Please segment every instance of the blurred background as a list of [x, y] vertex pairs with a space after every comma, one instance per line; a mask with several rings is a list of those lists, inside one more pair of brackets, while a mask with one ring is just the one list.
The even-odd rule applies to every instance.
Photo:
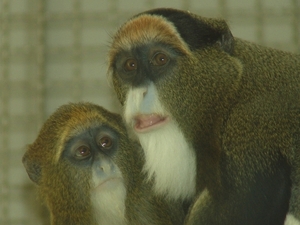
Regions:
[[289, 51], [300, 53], [300, 0], [160, 0], [0, 0], [0, 134], [0, 225], [6, 225], [49, 224], [46, 210], [37, 198], [35, 187], [28, 177], [22, 164], [21, 159], [27, 144], [33, 142], [46, 118], [60, 105], [73, 101], [90, 101], [101, 105], [115, 112], [119, 112], [119, 106], [114, 94], [107, 81], [106, 70], [107, 66], [106, 59], [110, 38], [123, 22], [136, 13], [155, 7], [170, 7], [189, 10], [204, 16], [225, 18], [229, 22], [233, 35], [261, 44]]

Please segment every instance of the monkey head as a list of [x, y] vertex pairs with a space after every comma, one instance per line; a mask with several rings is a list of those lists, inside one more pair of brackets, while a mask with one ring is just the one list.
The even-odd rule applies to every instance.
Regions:
[[216, 19], [203, 18], [188, 12], [172, 9], [154, 9], [134, 16], [121, 27], [114, 36], [109, 54], [109, 70], [112, 75], [113, 82], [118, 98], [124, 106], [126, 122], [139, 133], [147, 132], [165, 124], [172, 119], [176, 121], [187, 137], [193, 137], [191, 130], [198, 132], [205, 132], [197, 125], [209, 123], [213, 120], [211, 112], [223, 110], [227, 105], [230, 98], [235, 94], [241, 74], [241, 63], [230, 55], [234, 50], [234, 39], [225, 21]]
[[[126, 161], [122, 157], [126, 157], [134, 148], [137, 149], [127, 138], [126, 130], [119, 115], [111, 113], [101, 107], [88, 103], [81, 103], [77, 104], [70, 104], [62, 106], [53, 114], [49, 118], [43, 126], [36, 140], [28, 148], [23, 158], [24, 165], [31, 180], [37, 184], [40, 195], [45, 201], [51, 211], [52, 224], [97, 224], [120, 224], [124, 223], [126, 186], [131, 183], [137, 166], [129, 156]], [[122, 156], [121, 158], [119, 148], [122, 148]], [[136, 161], [140, 160], [136, 155]]]

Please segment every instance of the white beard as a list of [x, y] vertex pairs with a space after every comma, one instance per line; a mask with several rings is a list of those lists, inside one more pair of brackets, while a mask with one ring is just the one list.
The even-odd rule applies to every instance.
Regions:
[[163, 127], [155, 131], [143, 134], [137, 134], [145, 153], [146, 162], [144, 166], [144, 170], [147, 171], [149, 179], [154, 178], [154, 187], [156, 192], [170, 197], [176, 199], [182, 199], [191, 198], [195, 193], [195, 178], [196, 170], [195, 155], [191, 148], [188, 145], [180, 130], [173, 121], [172, 121]]
[[125, 106], [125, 111], [124, 116], [127, 123], [132, 129], [133, 125], [133, 117], [138, 114], [149, 114], [154, 113], [162, 115], [168, 115], [170, 119], [168, 123], [158, 128], [145, 133], [135, 133], [139, 139], [145, 154], [145, 162], [144, 169], [148, 174], [149, 179], [154, 178], [154, 188], [156, 193], [165, 195], [174, 199], [185, 199], [193, 197], [195, 193], [196, 161], [196, 157], [192, 148], [187, 142], [184, 136], [178, 126], [175, 120], [172, 119], [170, 115], [162, 106], [158, 99], [158, 95], [155, 87], [152, 82], [150, 85], [146, 87], [130, 89], [127, 95]]

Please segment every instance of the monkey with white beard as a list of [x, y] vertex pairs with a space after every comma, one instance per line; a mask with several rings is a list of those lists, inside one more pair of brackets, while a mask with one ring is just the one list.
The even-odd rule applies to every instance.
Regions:
[[172, 9], [155, 9], [138, 14], [122, 25], [113, 38], [109, 54], [109, 70], [116, 93], [124, 109], [124, 118], [129, 127], [137, 136], [144, 150], [146, 161], [144, 168], [150, 178], [155, 180], [154, 189], [157, 193], [172, 199], [180, 199], [192, 202], [185, 224], [230, 225], [282, 225], [286, 218], [286, 223], [299, 224], [300, 214], [300, 195], [299, 191], [300, 171], [300, 90], [300, 56], [298, 55], [260, 46], [232, 36], [227, 24], [224, 20], [206, 18], [184, 11]]

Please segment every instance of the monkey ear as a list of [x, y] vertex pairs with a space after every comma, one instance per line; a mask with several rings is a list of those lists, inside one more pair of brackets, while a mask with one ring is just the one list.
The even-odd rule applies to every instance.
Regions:
[[233, 46], [234, 38], [230, 30], [228, 28], [228, 31], [222, 34], [220, 40], [218, 42], [223, 50], [228, 53], [231, 54], [233, 50]]
[[221, 49], [229, 54], [233, 53], [234, 38], [225, 20], [221, 19], [202, 18], [202, 17], [192, 14], [191, 13], [189, 20], [186, 24], [180, 26], [179, 30], [185, 41], [189, 44], [190, 48], [195, 50], [207, 47], [207, 46], [211, 46], [217, 43], [220, 45]]
[[24, 166], [29, 177], [34, 183], [39, 184], [39, 182], [41, 175], [41, 168], [40, 164], [34, 161], [29, 159], [28, 154], [27, 156], [26, 152], [22, 159], [22, 162]]

